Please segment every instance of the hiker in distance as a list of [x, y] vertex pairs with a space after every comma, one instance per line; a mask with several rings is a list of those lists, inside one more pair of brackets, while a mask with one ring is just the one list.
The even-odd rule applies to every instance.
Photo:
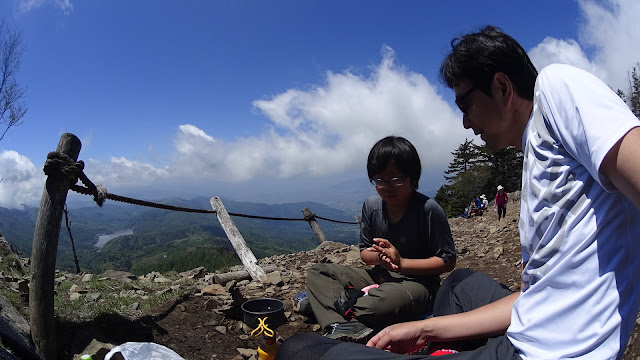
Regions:
[[[523, 263], [521, 291], [511, 294], [486, 275], [466, 269], [455, 270], [443, 283], [434, 304], [434, 317], [390, 326], [375, 335], [365, 347], [353, 343], [337, 342], [307, 334], [291, 337], [279, 348], [278, 359], [306, 358], [313, 359], [385, 359], [422, 358], [405, 354], [445, 342], [461, 352], [445, 356], [441, 359], [620, 359], [623, 354], [636, 320], [640, 303], [640, 288], [635, 286], [640, 270], [640, 153], [640, 121], [608, 86], [591, 74], [569, 65], [552, 64], [538, 73], [523, 48], [511, 37], [495, 27], [487, 26], [479, 31], [456, 38], [440, 69], [441, 79], [455, 92], [457, 105], [463, 113], [462, 125], [481, 137], [489, 148], [498, 149], [514, 146], [524, 152], [520, 222], [519, 226]], [[314, 351], [306, 355], [301, 344]]]
[[502, 216], [503, 219], [506, 215], [506, 206], [508, 202], [509, 198], [502, 185], [498, 185], [497, 190], [496, 197], [495, 195], [494, 209], [497, 210], [498, 216], [498, 220], [499, 222]]
[[311, 308], [326, 337], [331, 338], [365, 342], [372, 332], [398, 322], [407, 321], [422, 317], [431, 310], [434, 297], [440, 284], [440, 274], [451, 270], [455, 267], [456, 257], [452, 236], [447, 218], [443, 210], [433, 199], [417, 192], [421, 169], [419, 156], [414, 146], [405, 137], [389, 136], [378, 141], [369, 152], [367, 170], [370, 181], [378, 193], [365, 201], [362, 210], [359, 248], [362, 261], [373, 268], [364, 269], [329, 263], [316, 264], [307, 272], [307, 291]]

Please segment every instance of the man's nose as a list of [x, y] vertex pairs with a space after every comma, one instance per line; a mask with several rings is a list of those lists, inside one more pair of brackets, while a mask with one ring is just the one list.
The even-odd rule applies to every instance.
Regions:
[[463, 126], [466, 130], [467, 129], [471, 128], [471, 122], [468, 115], [467, 114], [463, 114]]

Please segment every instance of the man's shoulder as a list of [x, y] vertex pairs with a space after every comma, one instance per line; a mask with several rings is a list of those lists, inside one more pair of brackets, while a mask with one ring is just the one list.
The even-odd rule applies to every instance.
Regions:
[[555, 88], [554, 92], [560, 89], [572, 92], [583, 88], [587, 85], [592, 86], [599, 86], [606, 85], [595, 75], [583, 69], [567, 64], [560, 64], [556, 63], [544, 67], [539, 73], [536, 80], [536, 88], [539, 90], [548, 91]]
[[580, 75], [591, 75], [590, 73], [580, 68], [571, 65], [558, 63], [554, 63], [547, 66], [542, 69], [538, 74], [538, 78], [544, 77], [557, 78], [568, 77]]

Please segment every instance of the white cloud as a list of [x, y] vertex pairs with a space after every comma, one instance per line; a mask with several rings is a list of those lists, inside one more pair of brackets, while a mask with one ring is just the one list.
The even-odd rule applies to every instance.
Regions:
[[529, 55], [536, 67], [540, 70], [546, 66], [555, 63], [561, 63], [573, 65], [590, 72], [603, 79], [607, 76], [606, 72], [595, 64], [589, 61], [586, 55], [583, 51], [578, 42], [572, 39], [564, 40], [559, 40], [551, 37], [547, 37], [538, 45], [529, 51]]
[[231, 143], [218, 142], [193, 125], [182, 125], [174, 141], [177, 155], [172, 172], [187, 176], [191, 174], [213, 179], [246, 180], [260, 176], [275, 178], [288, 178], [296, 176], [317, 176], [339, 174], [354, 169], [363, 169], [369, 149], [378, 139], [391, 134], [407, 137], [419, 149], [424, 167], [446, 167], [450, 159], [450, 153], [469, 134], [460, 126], [451, 126], [460, 122], [459, 114], [446, 103], [424, 76], [395, 65], [395, 56], [391, 48], [384, 46], [382, 62], [366, 76], [360, 76], [348, 71], [343, 73], [328, 72], [324, 83], [304, 90], [289, 89], [268, 99], [254, 101], [254, 107], [270, 120], [269, 128], [258, 136], [238, 139]]
[[47, 4], [51, 4], [55, 7], [60, 10], [67, 16], [73, 9], [73, 5], [70, 0], [20, 0], [19, 5], [19, 10], [24, 13], [37, 9]]
[[129, 186], [133, 184], [153, 184], [168, 178], [169, 176], [167, 169], [154, 167], [155, 166], [136, 160], [129, 160], [123, 157], [111, 157], [110, 161], [106, 164], [94, 159], [89, 159], [85, 167], [84, 173], [96, 185], [100, 184], [106, 186], [108, 191], [111, 186], [116, 187]]
[[[145, 188], [170, 188], [165, 184], [180, 184], [183, 192], [201, 186], [211, 188], [212, 183], [271, 182], [276, 179], [301, 179], [315, 177], [341, 176], [346, 173], [359, 174], [365, 171], [366, 155], [375, 141], [391, 133], [406, 137], [419, 149], [425, 173], [437, 173], [438, 168], [444, 170], [451, 159], [451, 152], [471, 133], [460, 126], [460, 114], [438, 94], [435, 87], [424, 76], [397, 65], [392, 48], [383, 47], [381, 63], [367, 71], [327, 72], [324, 78], [304, 88], [285, 89], [272, 97], [253, 101], [254, 108], [268, 120], [265, 131], [253, 136], [224, 141], [190, 123], [188, 118], [176, 130], [170, 159], [154, 160], [153, 164], [134, 159], [112, 158], [107, 162], [89, 159], [85, 172], [94, 183], [105, 185], [110, 190], [144, 184]], [[633, 0], [611, 0], [605, 3], [591, 0], [578, 0], [583, 17], [579, 21], [579, 39], [557, 39], [549, 37], [529, 52], [538, 69], [552, 62], [570, 63], [593, 73], [615, 88], [627, 89], [627, 72], [640, 58], [640, 21], [640, 2]], [[31, 168], [30, 182], [22, 188], [6, 179], [0, 184], [0, 206], [18, 206], [21, 202], [36, 205], [42, 190], [42, 174]], [[11, 166], [2, 164], [1, 171], [14, 168], [26, 160], [14, 152], [9, 157], [5, 151], [3, 160], [12, 159]], [[22, 1], [26, 9], [41, 6], [46, 0]], [[56, 4], [68, 4], [67, 9], [73, 8], [67, 0]]]
[[34, 165], [28, 158], [13, 151], [5, 151], [0, 154], [0, 206], [21, 209], [24, 204], [32, 206], [38, 203], [41, 197], [44, 186], [45, 176], [42, 169], [37, 169]]
[[214, 142], [215, 141], [212, 137], [208, 135], [203, 131], [195, 126], [190, 124], [184, 124], [186, 125], [181, 125], [180, 124], [179, 129], [182, 133], [192, 136], [196, 138], [201, 138], [206, 141], [210, 142]]
[[570, 39], [562, 40], [547, 37], [543, 42], [532, 49], [530, 53], [533, 62], [539, 69], [546, 65], [556, 62], [572, 64], [595, 74], [614, 89], [628, 90], [628, 72], [634, 64], [640, 61], [640, 43], [640, 24], [637, 20], [640, 16], [640, 2], [636, 0], [612, 0], [606, 1], [584, 0], [578, 0], [582, 16], [578, 30], [579, 40]]
[[20, 11], [23, 12], [28, 12], [36, 8], [38, 8], [42, 6], [45, 2], [45, 0], [20, 0], [19, 7]]
[[366, 177], [366, 158], [372, 145], [382, 137], [392, 134], [406, 137], [415, 145], [421, 156], [424, 172], [441, 174], [451, 159], [451, 153], [469, 134], [460, 124], [460, 114], [445, 101], [423, 75], [415, 73], [395, 64], [395, 54], [391, 48], [383, 47], [381, 63], [370, 69], [367, 75], [357, 75], [349, 71], [340, 73], [328, 72], [322, 83], [313, 85], [304, 90], [290, 89], [267, 99], [255, 100], [254, 107], [270, 122], [263, 133], [226, 142], [218, 139], [192, 124], [179, 125], [173, 141], [174, 152], [164, 166], [159, 167], [142, 161], [112, 157], [108, 163], [89, 158], [84, 172], [93, 183], [103, 185], [112, 193], [144, 183], [144, 189], [164, 188], [156, 197], [166, 196], [172, 189], [171, 184], [179, 184], [182, 194], [197, 187], [212, 190], [212, 184], [235, 184], [243, 182], [258, 184], [274, 183], [278, 179], [342, 178], [346, 174]]
[[70, 0], [54, 0], [55, 2], [55, 6], [59, 8], [63, 13], [68, 14], [73, 10], [73, 6]]

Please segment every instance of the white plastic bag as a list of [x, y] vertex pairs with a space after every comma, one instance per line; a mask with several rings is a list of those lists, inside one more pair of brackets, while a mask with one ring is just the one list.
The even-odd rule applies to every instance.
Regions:
[[154, 343], [144, 342], [127, 342], [115, 347], [105, 356], [105, 360], [110, 360], [112, 356], [118, 352], [122, 354], [125, 360], [185, 360], [172, 350], [162, 345]]

